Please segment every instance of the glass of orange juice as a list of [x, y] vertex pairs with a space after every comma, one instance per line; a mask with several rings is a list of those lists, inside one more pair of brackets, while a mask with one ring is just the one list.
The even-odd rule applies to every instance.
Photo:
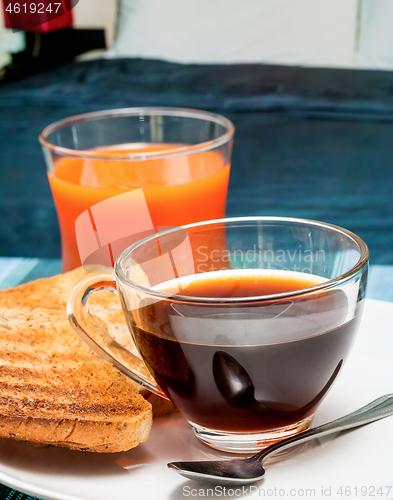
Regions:
[[63, 273], [81, 265], [75, 229], [75, 222], [81, 214], [102, 201], [126, 192], [142, 188], [153, 225], [157, 228], [182, 225], [205, 220], [224, 217], [229, 175], [234, 126], [228, 119], [216, 114], [198, 110], [175, 108], [127, 108], [87, 113], [67, 118], [52, 124], [45, 128], [39, 137], [47, 164], [49, 180], [56, 207], [61, 233]]

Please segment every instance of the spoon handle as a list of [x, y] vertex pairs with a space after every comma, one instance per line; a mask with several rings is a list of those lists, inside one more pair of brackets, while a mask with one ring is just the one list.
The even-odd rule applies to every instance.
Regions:
[[363, 407], [347, 415], [317, 427], [308, 430], [280, 441], [272, 445], [251, 457], [247, 460], [253, 461], [256, 460], [264, 462], [270, 455], [315, 438], [366, 424], [384, 418], [393, 414], [393, 394], [388, 394], [381, 397], [375, 400]]

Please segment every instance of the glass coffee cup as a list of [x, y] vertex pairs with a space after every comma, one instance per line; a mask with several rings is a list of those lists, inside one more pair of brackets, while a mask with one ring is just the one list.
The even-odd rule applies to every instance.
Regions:
[[[76, 331], [100, 355], [111, 362], [132, 379], [162, 397], [171, 399], [184, 415], [201, 441], [219, 450], [250, 453], [308, 428], [319, 405], [343, 368], [352, 347], [361, 317], [366, 288], [369, 253], [366, 244], [355, 234], [333, 225], [309, 220], [271, 217], [247, 217], [200, 222], [154, 234], [130, 246], [117, 259], [113, 275], [90, 275], [74, 287], [68, 307], [70, 321]], [[140, 360], [120, 346], [93, 321], [88, 310], [88, 299], [96, 290], [109, 290], [119, 295], [127, 324], [140, 355]]]

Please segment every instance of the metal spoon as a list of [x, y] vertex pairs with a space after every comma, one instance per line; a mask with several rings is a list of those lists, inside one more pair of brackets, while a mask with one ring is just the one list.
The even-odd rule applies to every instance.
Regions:
[[285, 419], [292, 420], [301, 415], [303, 415], [320, 401], [334, 382], [343, 364], [343, 360], [340, 360], [330, 378], [322, 389], [309, 403], [294, 411], [283, 411], [270, 409], [264, 404], [256, 399], [254, 395], [255, 389], [251, 378], [243, 366], [232, 356], [224, 351], [220, 350], [214, 354], [212, 366], [214, 379], [218, 389], [227, 402], [234, 406], [239, 407], [249, 406], [270, 417], [285, 420]]
[[257, 481], [263, 478], [265, 471], [262, 466], [268, 457], [278, 452], [318, 437], [363, 425], [384, 418], [393, 414], [393, 393], [376, 399], [367, 405], [343, 417], [275, 443], [249, 458], [245, 459], [233, 459], [217, 461], [196, 461], [167, 463], [168, 467], [189, 479], [209, 483], [227, 485], [243, 485]]

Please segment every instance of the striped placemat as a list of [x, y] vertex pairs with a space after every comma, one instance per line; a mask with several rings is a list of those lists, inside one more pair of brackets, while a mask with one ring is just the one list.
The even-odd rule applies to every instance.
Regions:
[[61, 263], [60, 259], [49, 259], [27, 258], [14, 258], [0, 257], [0, 289], [3, 289], [15, 286], [19, 284], [34, 280], [40, 278], [52, 276], [61, 272]]

